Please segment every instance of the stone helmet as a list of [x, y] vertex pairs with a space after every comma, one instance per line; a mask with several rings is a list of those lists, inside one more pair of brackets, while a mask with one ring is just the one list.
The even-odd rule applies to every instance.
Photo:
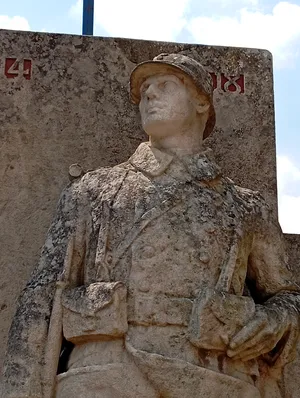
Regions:
[[216, 117], [213, 102], [213, 88], [212, 79], [210, 75], [200, 63], [190, 57], [180, 54], [168, 54], [164, 53], [157, 56], [151, 61], [151, 60], [143, 62], [137, 65], [133, 70], [130, 77], [130, 99], [135, 104], [139, 104], [141, 98], [140, 95], [140, 87], [142, 84], [148, 77], [162, 72], [168, 74], [180, 73], [186, 76], [195, 87], [200, 94], [205, 95], [209, 101], [210, 105], [209, 115], [203, 135], [203, 139], [207, 138], [211, 133], [215, 125]]

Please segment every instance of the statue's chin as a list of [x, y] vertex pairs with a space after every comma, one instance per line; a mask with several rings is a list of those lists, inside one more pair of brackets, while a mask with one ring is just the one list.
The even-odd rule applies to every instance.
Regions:
[[171, 136], [175, 133], [176, 129], [176, 124], [174, 121], [168, 120], [151, 120], [144, 123], [143, 124], [143, 128], [147, 135], [153, 138], [154, 139], [164, 138], [168, 136]]

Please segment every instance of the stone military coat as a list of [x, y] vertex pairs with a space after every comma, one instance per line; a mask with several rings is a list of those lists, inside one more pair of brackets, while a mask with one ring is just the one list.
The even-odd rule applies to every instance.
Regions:
[[[235, 186], [232, 181], [222, 176], [220, 168], [216, 165], [209, 150], [196, 155], [179, 158], [151, 147], [148, 143], [143, 143], [126, 163], [110, 168], [104, 168], [88, 173], [80, 180], [72, 183], [63, 193], [59, 203], [56, 217], [50, 229], [38, 266], [20, 298], [18, 309], [11, 328], [6, 363], [7, 385], [7, 397], [42, 397], [42, 382], [49, 321], [58, 280], [64, 279], [68, 288], [100, 282], [122, 281], [127, 288], [128, 338], [135, 349], [183, 359], [199, 366], [206, 366], [207, 362], [198, 349], [187, 343], [187, 334], [194, 303], [200, 292], [210, 288], [215, 288], [227, 263], [232, 262], [234, 266], [227, 292], [239, 296], [252, 296], [257, 304], [277, 305], [280, 311], [286, 311], [291, 318], [291, 336], [283, 342], [280, 351], [272, 363], [280, 367], [291, 360], [291, 352], [296, 340], [296, 307], [298, 303], [298, 287], [293, 284], [286, 264], [279, 226], [273, 220], [267, 206], [258, 193]], [[249, 376], [258, 375], [258, 364], [255, 360], [244, 371]], [[69, 272], [64, 272], [66, 252], [70, 245], [72, 240]], [[156, 343], [163, 327], [167, 331], [165, 344]], [[210, 367], [220, 372], [220, 364], [218, 358], [215, 366], [213, 358]], [[142, 327], [144, 336], [148, 329], [152, 337], [140, 339]], [[235, 365], [227, 374], [235, 375]], [[184, 343], [173, 343], [184, 336]], [[174, 339], [175, 329], [180, 331]]]

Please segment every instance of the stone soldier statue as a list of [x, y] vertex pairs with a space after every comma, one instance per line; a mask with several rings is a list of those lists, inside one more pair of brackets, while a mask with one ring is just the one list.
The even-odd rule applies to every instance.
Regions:
[[[72, 182], [63, 192], [38, 265], [20, 298], [17, 311], [11, 327], [6, 359], [4, 396], [8, 398], [78, 398], [223, 397], [240, 398], [281, 397], [277, 382], [285, 364], [293, 359], [298, 333], [299, 289], [293, 282], [286, 263], [280, 228], [274, 221], [266, 204], [258, 193], [234, 185], [232, 181], [223, 176], [210, 151], [202, 149], [202, 142], [213, 130], [215, 119], [210, 76], [198, 62], [182, 54], [161, 54], [152, 61], [143, 62], [133, 70], [130, 81], [131, 100], [139, 106], [143, 128], [149, 136], [149, 142], [141, 144], [127, 162], [111, 168], [100, 168]], [[68, 355], [60, 354], [69, 348]]]

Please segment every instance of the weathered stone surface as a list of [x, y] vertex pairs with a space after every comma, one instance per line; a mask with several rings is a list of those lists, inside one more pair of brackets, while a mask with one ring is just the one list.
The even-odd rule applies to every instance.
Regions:
[[285, 234], [286, 247], [286, 251], [289, 258], [289, 263], [298, 283], [300, 284], [300, 235], [292, 234]]
[[[101, 396], [159, 396], [165, 393], [175, 398], [197, 395], [201, 382], [205, 395], [216, 398], [222, 391], [234, 398], [242, 396], [272, 398], [281, 396], [277, 382], [282, 369], [292, 358], [298, 334], [299, 290], [289, 271], [276, 218], [257, 192], [237, 187], [224, 176], [212, 158], [210, 150], [203, 150], [201, 138], [207, 134], [207, 127], [215, 121], [206, 72], [185, 54], [156, 58], [153, 64], [142, 64], [131, 76], [147, 72], [143, 82], [132, 78], [130, 90], [141, 95], [139, 106], [143, 128], [151, 141], [141, 145], [127, 162], [112, 168], [101, 168], [72, 183], [63, 193], [37, 268], [22, 294], [10, 333], [6, 362], [4, 395], [8, 397], [51, 397], [56, 385], [56, 373], [62, 341], [61, 336], [75, 344], [65, 371], [57, 378], [57, 398], [73, 396], [75, 392], [84, 398], [97, 392]], [[123, 379], [120, 364], [128, 370], [128, 377]], [[106, 353], [103, 349], [107, 341], [111, 341]], [[27, 70], [22, 77], [31, 75]]]
[[[63, 196], [57, 215], [46, 242], [38, 269], [23, 294], [10, 336], [7, 375], [11, 384], [7, 397], [24, 396], [42, 397], [38, 383], [30, 378], [28, 387], [27, 372], [38, 379], [56, 369], [51, 366], [61, 348], [54, 341], [60, 330], [62, 322], [65, 337], [76, 344], [70, 358], [68, 372], [59, 376], [57, 397], [71, 396], [77, 388], [78, 381], [87, 388], [86, 394], [82, 389], [82, 397], [92, 395], [97, 387], [100, 395], [107, 390], [112, 396], [116, 387], [115, 380], [120, 377], [119, 365], [129, 363], [128, 378], [138, 386], [141, 371], [151, 383], [144, 393], [150, 397], [153, 386], [158, 393], [165, 391], [173, 397], [193, 396], [201, 379], [208, 396], [214, 397], [221, 388], [237, 398], [242, 394], [251, 397], [260, 396], [258, 387], [254, 385], [252, 377], [259, 378], [257, 357], [270, 351], [278, 341], [280, 356], [268, 354], [268, 364], [276, 359], [277, 369], [289, 361], [297, 330], [297, 295], [289, 294], [288, 289], [297, 292], [285, 265], [279, 233], [258, 193], [234, 187], [232, 182], [220, 176], [220, 170], [208, 156], [207, 151], [178, 158], [142, 143], [128, 162], [111, 169], [101, 169], [87, 174], [77, 183], [72, 184]], [[112, 312], [107, 316], [116, 287], [107, 283], [95, 284], [97, 280], [123, 281], [128, 287], [128, 331], [126, 339], [127, 351], [119, 351], [119, 342], [112, 343], [108, 352], [103, 351], [103, 341], [120, 336], [127, 328], [116, 326], [115, 316], [123, 312], [125, 294], [117, 300]], [[245, 323], [250, 331], [243, 338], [253, 337], [253, 354], [248, 346], [244, 355], [230, 344]], [[249, 310], [245, 321], [245, 309], [252, 300], [251, 296], [242, 298], [246, 273], [255, 284], [255, 296], [258, 303], [267, 302], [252, 309], [253, 322]], [[89, 288], [80, 287], [63, 293], [63, 310], [68, 310], [61, 315], [55, 304], [58, 292], [54, 283], [60, 273], [69, 288], [84, 284]], [[71, 262], [62, 260], [69, 241], [73, 241]], [[182, 374], [182, 380], [175, 390], [175, 381], [170, 383], [168, 373]], [[13, 366], [18, 363], [20, 367], [14, 392]], [[54, 299], [49, 332], [45, 334], [50, 314], [48, 304]], [[196, 323], [203, 320], [206, 326], [198, 334]], [[253, 335], [258, 321], [260, 332], [258, 342]], [[220, 300], [210, 293], [212, 287], [216, 287]], [[263, 390], [271, 384], [267, 377], [263, 382]], [[99, 386], [91, 383], [98, 372]], [[132, 388], [125, 396], [134, 397], [136, 393]], [[26, 365], [20, 365], [19, 358], [26, 358]], [[272, 397], [279, 396], [273, 392], [261, 396]], [[288, 331], [290, 335], [288, 340], [281, 338]], [[49, 368], [47, 351], [51, 355]], [[270, 298], [281, 290], [287, 291]], [[138, 364], [139, 372], [134, 367], [134, 363]], [[188, 323], [191, 331], [187, 335]], [[188, 367], [189, 373], [182, 373]], [[203, 257], [203, 248], [207, 255]]]
[[[215, 104], [217, 116], [216, 132], [206, 143], [213, 148], [224, 173], [241, 185], [260, 190], [276, 210], [276, 189], [273, 99], [271, 61], [269, 53], [264, 51], [215, 47], [146, 42], [118, 39], [86, 38], [71, 36], [8, 32], [2, 31], [0, 46], [2, 50], [0, 86], [3, 93], [1, 104], [1, 120], [3, 176], [1, 196], [3, 228], [1, 234], [4, 250], [0, 260], [3, 271], [2, 294], [3, 321], [1, 325], [4, 341], [14, 308], [13, 303], [35, 263], [60, 190], [67, 181], [69, 164], [80, 163], [84, 170], [115, 164], [126, 159], [144, 137], [139, 125], [136, 108], [128, 103], [128, 77], [135, 63], [151, 58], [161, 52], [176, 52], [184, 50], [210, 68], [218, 77], [218, 87], [215, 92]], [[10, 73], [3, 74], [7, 58], [32, 59], [32, 72], [12, 78]], [[229, 91], [236, 86], [229, 86], [225, 75], [238, 78], [235, 92]], [[207, 253], [199, 253], [205, 259]], [[26, 60], [25, 69], [30, 64]], [[13, 272], [14, 282], [10, 281]]]
[[[287, 365], [284, 372], [285, 396], [287, 398], [298, 398], [300, 395], [299, 370], [300, 368], [300, 345], [298, 341], [297, 357], [295, 361]], [[285, 234], [286, 248], [286, 252], [288, 256], [288, 262], [292, 270], [294, 276], [298, 284], [300, 284], [300, 235], [292, 234]]]

